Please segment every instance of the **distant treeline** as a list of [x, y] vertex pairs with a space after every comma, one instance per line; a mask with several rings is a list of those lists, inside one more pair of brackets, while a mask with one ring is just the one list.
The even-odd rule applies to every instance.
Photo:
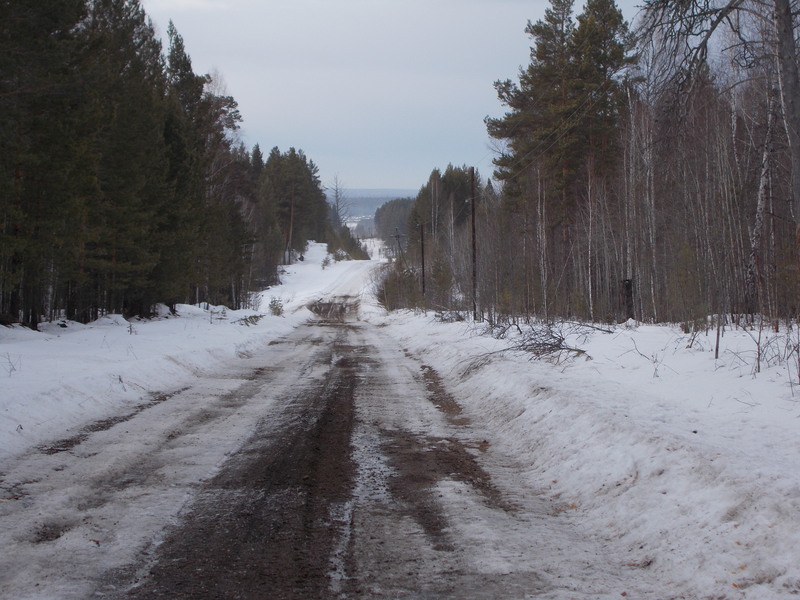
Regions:
[[383, 240], [387, 247], [394, 247], [399, 241], [404, 247], [407, 241], [409, 218], [414, 202], [414, 198], [401, 198], [387, 201], [377, 209], [375, 213], [374, 220], [375, 236]]
[[[415, 200], [409, 219], [408, 247], [385, 282], [381, 297], [388, 306], [419, 306], [467, 312], [500, 324], [532, 319], [576, 318], [603, 321], [624, 320], [706, 322], [709, 315], [766, 315], [774, 320], [798, 318], [798, 254], [800, 211], [800, 83], [797, 42], [792, 33], [799, 25], [786, 0], [760, 2], [647, 0], [635, 37], [613, 0], [588, 0], [575, 18], [573, 0], [551, 0], [542, 20], [527, 23], [531, 44], [530, 64], [520, 72], [519, 81], [497, 81], [495, 87], [506, 114], [486, 121], [488, 131], [501, 147], [492, 184], [476, 174], [473, 191], [468, 166], [434, 170]], [[476, 209], [476, 250], [472, 251], [471, 207]], [[707, 61], [711, 36], [717, 55]]]
[[154, 303], [205, 302], [240, 307], [247, 304], [253, 290], [277, 281], [277, 266], [305, 247], [309, 238], [359, 249], [339, 222], [333, 224], [316, 165], [297, 149], [282, 152], [275, 147], [265, 158], [258, 145], [249, 150], [236, 140], [241, 117], [235, 101], [211, 76], [195, 74], [182, 38], [170, 22], [166, 52], [138, 0], [0, 0], [0, 308], [0, 320], [35, 326], [42, 319], [69, 318], [87, 322], [107, 312], [147, 315]]

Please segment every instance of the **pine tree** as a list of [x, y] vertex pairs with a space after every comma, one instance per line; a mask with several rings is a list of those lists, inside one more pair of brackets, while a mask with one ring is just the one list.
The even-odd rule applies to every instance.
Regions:
[[137, 314], [146, 313], [155, 300], [152, 285], [152, 272], [159, 260], [155, 235], [156, 217], [168, 194], [165, 164], [166, 150], [163, 137], [165, 113], [165, 85], [160, 43], [137, 0], [96, 0], [89, 17], [92, 34], [102, 51], [96, 53], [94, 85], [96, 92], [102, 99], [104, 112], [97, 138], [96, 152], [99, 158], [96, 166], [99, 189], [86, 217], [84, 228], [88, 233], [86, 265], [92, 272], [95, 301], [99, 310]]
[[495, 84], [501, 102], [511, 109], [503, 118], [487, 120], [488, 131], [493, 137], [507, 141], [508, 151], [496, 159], [497, 177], [506, 184], [505, 195], [507, 200], [519, 199], [530, 188], [531, 170], [539, 169], [537, 178], [546, 177], [549, 198], [560, 198], [556, 206], [550, 201], [553, 223], [572, 218], [576, 200], [573, 186], [590, 153], [614, 161], [613, 141], [622, 100], [619, 79], [620, 73], [632, 60], [628, 54], [631, 42], [626, 24], [613, 0], [589, 0], [575, 27], [572, 17], [573, 0], [552, 0], [543, 20], [528, 24], [526, 31], [534, 41], [530, 66], [520, 74], [519, 84], [504, 80]]
[[167, 83], [164, 100], [165, 106], [163, 129], [165, 153], [166, 182], [169, 190], [155, 217], [154, 248], [159, 258], [153, 270], [153, 285], [159, 300], [174, 308], [174, 304], [196, 298], [196, 283], [199, 279], [197, 258], [200, 251], [203, 198], [204, 167], [202, 157], [202, 138], [195, 125], [196, 113], [206, 80], [193, 72], [190, 57], [186, 54], [183, 39], [170, 21], [168, 29], [169, 45], [164, 73]]
[[251, 177], [257, 182], [260, 177], [264, 167], [264, 159], [259, 144], [255, 144], [252, 151], [251, 158]]
[[625, 67], [632, 63], [633, 59], [629, 54], [632, 44], [627, 24], [613, 0], [588, 0], [584, 12], [578, 16], [578, 25], [571, 38], [571, 52], [575, 65], [574, 95], [581, 103], [578, 126], [585, 155], [591, 155], [596, 168], [601, 171], [612, 169], [618, 155], [618, 133], [620, 113], [624, 106], [620, 75]]
[[309, 240], [324, 241], [329, 221], [328, 206], [318, 173], [318, 167], [301, 152], [292, 147], [284, 154], [276, 147], [271, 151], [264, 168], [262, 179], [262, 213], [268, 220], [263, 229], [269, 231], [279, 230], [282, 238], [283, 258], [284, 263], [291, 262], [292, 252], [303, 252]]
[[80, 1], [21, 0], [0, 2], [0, 137], [3, 141], [0, 157], [0, 313], [4, 321], [21, 320], [33, 328], [54, 307], [54, 290], [63, 274], [63, 267], [81, 251], [75, 219], [81, 210], [83, 196], [92, 185], [86, 163], [88, 158], [82, 130], [88, 109], [81, 84], [73, 74], [81, 69], [83, 41], [79, 25], [85, 17], [84, 3]]
[[179, 303], [192, 298], [243, 306], [255, 282], [273, 283], [286, 231], [287, 186], [294, 191], [292, 249], [301, 250], [310, 237], [323, 241], [328, 231], [327, 207], [315, 164], [297, 150], [279, 156], [281, 177], [274, 181], [258, 145], [250, 153], [235, 140], [241, 116], [236, 102], [209, 76], [195, 74], [181, 36], [170, 23], [167, 57], [139, 0], [0, 0], [0, 233], [0, 323], [21, 320], [34, 328], [41, 318], [68, 317], [86, 321], [110, 311], [146, 315], [155, 302]]
[[[552, 0], [543, 20], [528, 25], [527, 32], [534, 41], [529, 67], [520, 74], [519, 84], [508, 81], [495, 84], [501, 101], [511, 109], [503, 118], [486, 120], [490, 135], [506, 142], [508, 151], [496, 159], [496, 175], [503, 183], [503, 207], [513, 214], [518, 243], [523, 249], [523, 260], [514, 273], [513, 294], [522, 294], [526, 313], [541, 305], [547, 313], [557, 303], [562, 314], [594, 314], [598, 265], [596, 257], [599, 239], [596, 233], [599, 207], [608, 210], [612, 200], [608, 183], [617, 176], [619, 116], [622, 109], [621, 74], [630, 61], [627, 26], [613, 0], [589, 0], [576, 22], [572, 20], [572, 0]], [[603, 276], [608, 280], [608, 267]]]
[[526, 32], [534, 42], [529, 66], [520, 73], [519, 85], [508, 80], [495, 82], [500, 101], [511, 109], [502, 118], [486, 120], [490, 136], [507, 141], [508, 150], [494, 161], [497, 166], [496, 176], [505, 184], [506, 200], [520, 203], [525, 195], [531, 167], [535, 165], [543, 166], [559, 188], [563, 189], [568, 179], [578, 169], [574, 157], [578, 141], [574, 133], [575, 98], [572, 88], [575, 76], [571, 48], [574, 23], [572, 16], [573, 0], [552, 0], [551, 5], [545, 12], [544, 19], [527, 25]]
[[179, 104], [183, 110], [186, 117], [190, 120], [196, 119], [204, 88], [208, 80], [208, 76], [201, 76], [194, 73], [190, 56], [186, 53], [183, 37], [179, 34], [172, 21], [170, 21], [168, 27], [169, 48], [167, 58], [167, 74], [171, 89], [176, 95]]

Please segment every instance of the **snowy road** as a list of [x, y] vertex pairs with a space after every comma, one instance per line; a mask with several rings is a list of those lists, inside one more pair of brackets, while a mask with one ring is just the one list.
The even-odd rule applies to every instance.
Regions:
[[172, 524], [187, 503], [201, 491], [205, 483], [232, 454], [236, 453], [277, 397], [294, 384], [299, 372], [293, 367], [318, 337], [314, 330], [303, 331], [310, 341], [276, 351], [270, 346], [264, 354], [228, 363], [225, 369], [213, 374], [199, 374], [196, 384], [169, 397], [158, 398], [139, 412], [97, 423], [85, 429], [80, 435], [43, 447], [3, 465], [4, 502], [0, 503], [0, 544], [11, 551], [0, 554], [0, 595], [4, 598], [87, 598], [97, 591], [114, 589], [101, 582], [118, 579], [145, 558], [159, 541], [164, 528]]
[[[753, 353], [754, 332], [728, 327], [717, 359], [712, 335], [685, 335], [676, 327], [627, 323], [610, 328], [563, 323], [570, 345], [586, 350], [579, 358], [535, 361], [513, 349], [516, 338], [497, 339], [472, 323], [445, 323], [431, 313], [386, 312], [377, 305], [371, 283], [376, 262], [328, 260], [324, 245], [312, 244], [304, 262], [286, 268], [283, 284], [264, 291], [253, 308], [233, 312], [222, 307], [178, 305], [178, 312], [145, 321], [109, 315], [92, 323], [56, 322], [37, 333], [18, 326], [0, 330], [0, 598], [264, 597], [322, 597], [479, 598], [756, 600], [794, 598], [800, 591], [800, 453], [795, 358]], [[795, 347], [795, 330], [773, 334], [763, 350]], [[756, 355], [765, 361], [759, 373], [747, 359]]]
[[353, 304], [342, 310], [330, 297], [316, 304], [322, 315], [251, 355], [171, 396], [158, 398], [135, 413], [96, 424], [81, 434], [20, 457], [3, 476], [13, 495], [0, 505], [0, 544], [14, 550], [0, 557], [0, 590], [3, 598], [528, 598], [618, 598], [620, 588], [637, 597], [659, 597], [630, 570], [623, 574], [592, 539], [581, 534], [564, 507], [538, 493], [525, 481], [524, 466], [495, 448], [490, 435], [464, 415], [436, 372], [401, 347], [382, 328], [359, 321]]

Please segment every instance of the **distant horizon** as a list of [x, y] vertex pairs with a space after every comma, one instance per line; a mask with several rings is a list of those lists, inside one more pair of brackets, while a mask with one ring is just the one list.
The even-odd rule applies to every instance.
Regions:
[[[416, 197], [419, 189], [399, 188], [342, 188], [341, 191], [345, 199], [385, 199], [389, 200], [397, 198]], [[325, 188], [326, 196], [331, 197], [333, 192], [332, 188]]]

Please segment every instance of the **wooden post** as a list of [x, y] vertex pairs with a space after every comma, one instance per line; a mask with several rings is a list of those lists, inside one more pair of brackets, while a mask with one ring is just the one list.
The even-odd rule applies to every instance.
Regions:
[[625, 312], [626, 319], [634, 319], [634, 312], [633, 279], [625, 279], [623, 281]]

